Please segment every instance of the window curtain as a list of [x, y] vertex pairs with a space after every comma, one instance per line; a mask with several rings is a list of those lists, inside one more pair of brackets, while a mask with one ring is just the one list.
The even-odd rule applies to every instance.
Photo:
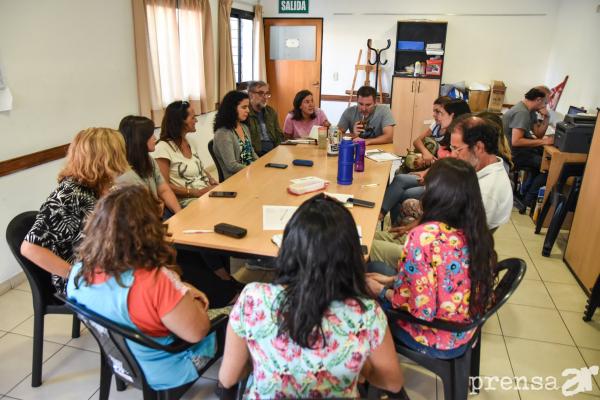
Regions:
[[267, 81], [266, 70], [265, 45], [264, 37], [263, 12], [263, 7], [260, 5], [254, 5], [254, 38], [253, 36], [254, 43], [253, 50], [254, 48], [253, 61], [253, 80]]
[[132, 0], [133, 4], [134, 26], [140, 113], [151, 118], [158, 126], [161, 122], [166, 106], [176, 100], [189, 100], [197, 113], [204, 113], [214, 110], [215, 102], [214, 69], [211, 62], [214, 52], [210, 6], [207, 0], [179, 0], [179, 13], [177, 0]]
[[231, 47], [232, 45], [230, 22], [230, 18], [232, 5], [232, 0], [219, 0], [218, 23], [218, 28], [219, 34], [218, 38], [219, 48], [218, 58], [219, 64], [219, 84], [218, 95], [220, 100], [228, 92], [235, 89], [236, 85], [233, 62], [232, 51]]
[[180, 38], [181, 47], [185, 49], [195, 49], [200, 51], [191, 51], [187, 56], [187, 62], [182, 67], [184, 87], [188, 87], [190, 91], [189, 96], [192, 105], [197, 112], [204, 113], [214, 110], [216, 101], [215, 91], [214, 50], [211, 14], [209, 0], [179, 0]]

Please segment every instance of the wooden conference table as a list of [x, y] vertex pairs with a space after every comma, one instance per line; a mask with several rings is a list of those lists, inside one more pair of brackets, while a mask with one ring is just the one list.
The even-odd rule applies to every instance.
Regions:
[[[350, 210], [357, 224], [361, 226], [362, 234], [362, 243], [370, 249], [378, 220], [381, 204], [390, 173], [391, 162], [376, 162], [365, 158], [365, 172], [354, 172], [353, 185], [337, 185], [337, 172], [338, 156], [327, 156], [326, 150], [320, 149], [315, 145], [304, 145], [288, 146], [281, 145], [273, 150], [216, 187], [216, 191], [237, 191], [237, 198], [214, 198], [204, 195], [168, 220], [168, 230], [172, 235], [172, 239], [177, 247], [190, 248], [201, 248], [219, 250], [230, 254], [263, 257], [275, 257], [279, 249], [271, 240], [272, 236], [283, 231], [263, 230], [262, 205], [297, 206], [317, 193], [310, 193], [298, 196], [286, 192], [291, 179], [312, 176], [320, 177], [329, 181], [326, 192], [350, 194], [357, 198], [375, 202], [375, 208], [354, 207]], [[214, 233], [184, 234], [183, 230], [196, 229], [212, 229], [216, 223], [227, 223], [246, 228], [248, 232], [245, 238], [237, 239]], [[309, 159], [315, 163], [312, 167], [293, 166], [293, 159]], [[289, 164], [287, 169], [279, 169], [264, 167], [268, 162]], [[393, 144], [369, 146], [368, 148], [393, 152]]]

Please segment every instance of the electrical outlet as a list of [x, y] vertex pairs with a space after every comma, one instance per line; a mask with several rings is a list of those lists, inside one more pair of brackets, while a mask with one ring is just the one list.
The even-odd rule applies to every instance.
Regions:
[[333, 75], [333, 81], [338, 81], [339, 79], [339, 74], [338, 72], [334, 72]]

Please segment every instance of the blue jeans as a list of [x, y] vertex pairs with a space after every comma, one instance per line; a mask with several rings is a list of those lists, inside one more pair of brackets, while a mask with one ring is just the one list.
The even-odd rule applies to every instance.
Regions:
[[410, 334], [400, 327], [393, 323], [390, 324], [390, 329], [394, 338], [399, 341], [407, 347], [413, 350], [434, 358], [443, 359], [453, 359], [462, 356], [468, 348], [469, 343], [457, 348], [449, 350], [439, 350], [422, 344], [414, 340]]
[[387, 187], [382, 204], [381, 211], [384, 215], [391, 211], [392, 224], [396, 222], [402, 202], [407, 199], [412, 198], [419, 199], [424, 191], [424, 187], [418, 183], [417, 175], [405, 174], [400, 174], [395, 176], [391, 184]]
[[393, 267], [389, 265], [386, 263], [379, 261], [374, 261], [367, 263], [367, 272], [373, 272], [388, 276], [394, 276], [397, 274], [397, 270]]

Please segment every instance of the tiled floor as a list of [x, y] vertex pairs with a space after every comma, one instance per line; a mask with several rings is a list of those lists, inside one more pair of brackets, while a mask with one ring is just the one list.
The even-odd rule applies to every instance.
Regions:
[[[560, 376], [564, 369], [588, 367], [600, 364], [600, 312], [596, 312], [593, 322], [585, 323], [581, 319], [586, 297], [563, 262], [560, 248], [556, 245], [550, 258], [540, 256], [544, 236], [533, 234], [533, 224], [528, 217], [513, 213], [511, 222], [498, 230], [495, 235], [496, 247], [501, 259], [513, 256], [522, 258], [526, 261], [528, 269], [525, 279], [515, 295], [484, 327], [481, 363], [481, 374], [485, 377], [521, 377], [520, 388], [524, 385], [534, 386], [534, 377], [544, 377], [544, 383], [550, 382], [547, 377], [556, 377], [558, 390], [503, 390], [498, 381], [484, 381], [490, 390], [483, 390], [477, 398], [482, 400], [511, 399], [533, 400], [540, 399], [549, 400], [563, 398], [560, 387], [569, 378]], [[32, 316], [31, 296], [26, 283], [0, 296], [0, 399], [98, 399], [99, 356], [96, 344], [85, 329], [79, 339], [70, 339], [70, 320], [68, 316], [50, 316], [46, 317], [43, 375], [43, 385], [38, 388], [31, 388]], [[402, 360], [408, 392], [413, 400], [443, 399], [442, 382], [430, 373], [406, 360]], [[217, 364], [186, 394], [185, 399], [207, 399], [216, 398], [213, 392], [216, 385]], [[570, 397], [576, 399], [600, 399], [600, 374], [594, 378], [592, 391]], [[142, 399], [141, 392], [133, 389], [120, 393], [116, 392], [113, 385], [112, 399]]]

